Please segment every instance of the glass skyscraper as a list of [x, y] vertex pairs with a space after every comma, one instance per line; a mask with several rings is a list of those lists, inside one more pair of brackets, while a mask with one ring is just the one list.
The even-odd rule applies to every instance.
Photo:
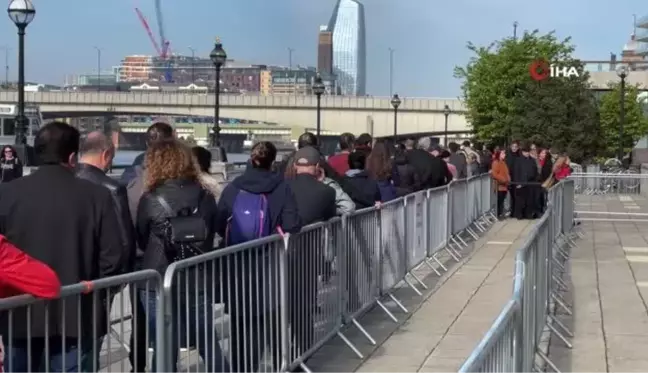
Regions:
[[337, 79], [337, 83], [342, 95], [361, 96], [366, 94], [366, 50], [364, 6], [357, 0], [338, 0], [327, 29], [333, 33], [333, 72]]

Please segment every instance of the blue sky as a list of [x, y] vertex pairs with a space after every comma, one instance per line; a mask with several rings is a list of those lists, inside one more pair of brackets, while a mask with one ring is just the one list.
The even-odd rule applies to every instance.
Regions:
[[[519, 31], [537, 29], [544, 31], [556, 30], [560, 37], [571, 36], [577, 47], [577, 56], [583, 59], [607, 59], [610, 52], [619, 53], [632, 31], [632, 14], [648, 15], [648, 8], [642, 0], [544, 0], [538, 10], [519, 0], [361, 0], [365, 5], [367, 29], [368, 94], [382, 96], [389, 94], [389, 48], [395, 48], [395, 91], [405, 97], [455, 97], [459, 95], [459, 81], [452, 76], [454, 66], [466, 63], [471, 56], [465, 48], [467, 40], [482, 45], [512, 33], [512, 21], [519, 21]], [[214, 36], [220, 36], [230, 57], [255, 63], [288, 65], [288, 48], [294, 48], [293, 60], [295, 64], [315, 65], [318, 26], [328, 22], [335, 0], [163, 0], [167, 38], [171, 40], [173, 52], [189, 54], [189, 45], [205, 55], [211, 50]], [[66, 74], [96, 70], [96, 46], [103, 48], [103, 66], [117, 65], [122, 56], [129, 54], [153, 54], [153, 48], [133, 9], [136, 3], [147, 17], [156, 35], [157, 31], [152, 0], [33, 0], [37, 11], [36, 18], [27, 30], [27, 79], [60, 84]], [[0, 18], [0, 44], [13, 48], [10, 58], [11, 77], [16, 75], [16, 52], [15, 25], [5, 16]], [[0, 51], [0, 65], [5, 56]]]

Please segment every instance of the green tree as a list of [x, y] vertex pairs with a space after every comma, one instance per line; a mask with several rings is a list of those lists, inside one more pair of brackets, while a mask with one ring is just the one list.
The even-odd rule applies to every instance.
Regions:
[[[587, 146], [587, 151], [582, 151], [575, 159], [585, 155], [597, 144], [597, 134], [589, 130], [598, 128], [595, 100], [588, 89], [588, 74], [582, 69], [582, 65], [572, 57], [574, 48], [569, 39], [560, 40], [552, 33], [541, 35], [538, 31], [526, 32], [520, 39], [506, 38], [485, 47], [478, 47], [469, 42], [468, 47], [475, 55], [466, 66], [455, 68], [455, 76], [462, 80], [463, 99], [467, 109], [467, 119], [471, 124], [477, 138], [483, 141], [493, 141], [501, 144], [511, 137], [539, 142], [547, 146], [557, 147], [568, 152]], [[581, 72], [578, 77], [556, 77], [537, 82], [531, 78], [530, 69], [532, 62], [538, 59], [543, 59], [557, 66], [575, 66]]]
[[[620, 83], [610, 84], [611, 91], [605, 94], [601, 99], [599, 108], [600, 112], [600, 118], [601, 134], [605, 145], [603, 149], [605, 157], [614, 157], [618, 152], [620, 141], [620, 104], [621, 98]], [[631, 151], [634, 145], [640, 138], [648, 134], [648, 120], [644, 115], [642, 105], [638, 101], [639, 90], [637, 86], [630, 85], [626, 85], [624, 99], [625, 114], [623, 132], [623, 146], [624, 154]]]

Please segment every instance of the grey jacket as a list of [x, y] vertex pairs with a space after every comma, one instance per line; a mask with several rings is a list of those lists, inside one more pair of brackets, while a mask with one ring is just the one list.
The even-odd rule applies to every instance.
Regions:
[[449, 163], [453, 164], [456, 168], [457, 172], [457, 179], [463, 179], [467, 177], [467, 161], [465, 153], [461, 152], [457, 152], [450, 155], [449, 159]]
[[336, 214], [341, 215], [350, 213], [354, 212], [356, 208], [355, 204], [351, 198], [341, 187], [338, 183], [331, 179], [327, 177], [325, 177], [322, 182], [326, 185], [334, 189], [336, 197]]
[[145, 170], [140, 166], [135, 166], [136, 177], [129, 182], [127, 186], [127, 191], [128, 203], [131, 216], [134, 226], [136, 224], [138, 205], [144, 190], [144, 182]]

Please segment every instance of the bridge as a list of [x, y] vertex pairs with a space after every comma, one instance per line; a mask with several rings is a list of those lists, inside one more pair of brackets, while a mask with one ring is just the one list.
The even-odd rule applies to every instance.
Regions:
[[[144, 92], [140, 93], [102, 92], [26, 92], [26, 102], [39, 104], [45, 118], [64, 118], [84, 116], [96, 116], [108, 113], [115, 115], [124, 114], [202, 116], [213, 116], [215, 95], [207, 95], [179, 93]], [[220, 116], [225, 117], [244, 119], [293, 127], [315, 127], [317, 100], [315, 96], [253, 96], [220, 94]], [[388, 136], [393, 134], [394, 111], [389, 98], [321, 96], [321, 124], [324, 131], [338, 132], [371, 133], [375, 136]], [[445, 129], [444, 106], [448, 105], [451, 111], [448, 117], [448, 131], [452, 133], [466, 133], [471, 130], [464, 115], [466, 107], [457, 99], [421, 98], [404, 98], [398, 110], [398, 133], [443, 133]], [[0, 103], [17, 103], [17, 92], [3, 90], [0, 94]]]

